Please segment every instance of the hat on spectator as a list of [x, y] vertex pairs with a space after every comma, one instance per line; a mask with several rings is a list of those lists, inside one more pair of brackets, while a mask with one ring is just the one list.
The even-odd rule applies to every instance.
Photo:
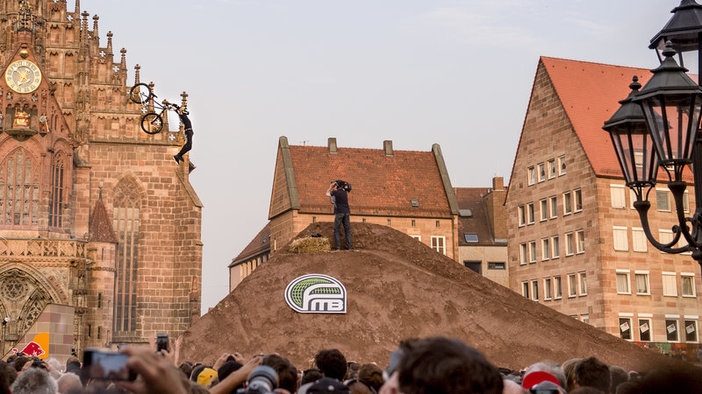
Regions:
[[211, 368], [204, 368], [197, 376], [197, 383], [202, 385], [206, 387], [209, 387], [213, 380], [215, 378], [218, 376], [217, 371]]
[[547, 372], [543, 371], [533, 371], [524, 376], [522, 383], [522, 387], [529, 390], [534, 386], [542, 382], [547, 381], [554, 383], [560, 387], [560, 384], [557, 378], [553, 375]]

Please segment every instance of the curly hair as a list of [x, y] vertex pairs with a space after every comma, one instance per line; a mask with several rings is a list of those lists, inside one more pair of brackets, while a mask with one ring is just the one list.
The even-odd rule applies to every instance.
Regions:
[[318, 352], [315, 356], [315, 361], [316, 367], [320, 369], [325, 376], [342, 381], [346, 375], [347, 367], [347, 361], [344, 355], [337, 349], [326, 349]]

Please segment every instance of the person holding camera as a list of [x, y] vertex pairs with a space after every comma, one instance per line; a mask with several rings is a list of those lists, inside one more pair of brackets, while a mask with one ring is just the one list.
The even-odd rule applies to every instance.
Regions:
[[345, 241], [347, 250], [352, 250], [352, 239], [350, 223], [350, 208], [348, 202], [347, 182], [340, 180], [335, 180], [330, 183], [326, 195], [331, 197], [332, 204], [334, 205], [334, 216], [335, 214], [334, 226], [335, 250], [340, 250], [341, 246], [340, 232], [340, 228], [343, 224], [345, 235]]

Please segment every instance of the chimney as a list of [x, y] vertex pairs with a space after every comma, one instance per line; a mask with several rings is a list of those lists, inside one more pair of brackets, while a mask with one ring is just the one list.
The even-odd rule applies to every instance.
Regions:
[[328, 140], [328, 145], [329, 153], [332, 154], [337, 154], [338, 152], [337, 146], [337, 142], [335, 137], [329, 137]]
[[386, 158], [387, 157], [391, 157], [395, 154], [393, 152], [392, 141], [390, 140], [387, 140], [383, 141], [383, 146]]
[[493, 190], [498, 191], [499, 191], [504, 189], [504, 178], [502, 177], [493, 177]]

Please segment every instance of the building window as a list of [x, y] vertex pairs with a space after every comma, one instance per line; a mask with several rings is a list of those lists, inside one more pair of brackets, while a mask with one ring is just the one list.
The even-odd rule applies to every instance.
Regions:
[[506, 268], [506, 263], [504, 262], [488, 262], [488, 269], [491, 270], [505, 270]]
[[552, 287], [551, 278], [545, 278], [544, 281], [544, 299], [547, 300], [551, 300], [552, 298]]
[[674, 234], [673, 234], [672, 230], [664, 229], [659, 229], [659, 242], [665, 244], [672, 242], [674, 238]]
[[690, 211], [689, 204], [689, 191], [687, 190], [685, 190], [683, 196], [682, 204], [683, 206], [684, 212], [688, 213]]
[[529, 259], [530, 263], [535, 263], [537, 259], [536, 254], [536, 241], [530, 241], [529, 244]]
[[563, 155], [558, 158], [559, 177], [566, 174], [566, 157], [567, 156]]
[[435, 226], [436, 228], [440, 228], [440, 221], [438, 220], [435, 221]]
[[549, 238], [546, 238], [542, 239], [542, 260], [549, 260], [550, 258], [551, 249], [550, 245]]
[[697, 324], [697, 320], [687, 320], [687, 318], [684, 322], [685, 328], [685, 341], [689, 343], [695, 343], [699, 341], [698, 336]]
[[548, 206], [548, 201], [547, 199], [544, 199], [540, 200], [540, 220], [545, 222], [548, 218], [549, 213]]
[[631, 327], [632, 327], [631, 317], [619, 317], [619, 318], [620, 337], [625, 340], [629, 340], [629, 341], [633, 339]]
[[523, 296], [528, 299], [529, 297], [529, 283], [528, 281], [524, 281], [523, 283], [522, 281], [522, 286]]
[[551, 179], [555, 178], [557, 173], [557, 168], [555, 159], [550, 159], [548, 162], [548, 178]]
[[663, 296], [676, 297], [678, 296], [677, 287], [676, 272], [662, 272], [663, 292]]
[[528, 203], [527, 206], [527, 223], [529, 224], [533, 224], [535, 220], [535, 210], [534, 203]]
[[524, 205], [519, 205], [518, 208], [518, 214], [519, 226], [525, 226], [526, 224], [526, 210]]
[[539, 299], [538, 281], [537, 280], [533, 280], [532, 283], [532, 298], [534, 301], [538, 301]]
[[615, 226], [613, 228], [613, 245], [615, 251], [628, 251], [628, 246], [627, 227]]
[[52, 176], [51, 181], [51, 192], [49, 206], [49, 226], [56, 227], [61, 227], [63, 224], [64, 208], [67, 204], [66, 197], [64, 190], [65, 171], [64, 170], [64, 160], [63, 155], [57, 155], [56, 159], [53, 161], [51, 171]]
[[649, 271], [635, 271], [635, 275], [636, 295], [650, 295], [649, 276]]
[[585, 272], [581, 272], [579, 273], [578, 274], [580, 295], [583, 296], [587, 295], [587, 277]]
[[464, 266], [469, 269], [479, 274], [482, 274], [482, 261], [464, 261]]
[[580, 320], [584, 323], [589, 324], [589, 314], [583, 314], [580, 316]]
[[528, 167], [528, 185], [534, 185], [536, 182], [536, 171], [534, 167], [532, 166], [530, 167]]
[[446, 254], [445, 241], [445, 237], [443, 236], [432, 236], [431, 239], [431, 248], [444, 255]]
[[576, 212], [580, 212], [583, 210], [583, 206], [582, 193], [581, 189], [578, 189], [573, 192], [574, 204], [574, 211]]
[[130, 336], [136, 330], [137, 322], [137, 293], [139, 252], [140, 216], [140, 199], [137, 193], [139, 189], [138, 185], [129, 181], [121, 181], [115, 188], [114, 196], [113, 224], [118, 240], [116, 255], [116, 270], [113, 332], [115, 337]]
[[[32, 156], [26, 149], [20, 148], [7, 156], [0, 167], [0, 214], [0, 224], [12, 226], [34, 226], [38, 224], [39, 212], [39, 200], [40, 196], [37, 170], [32, 160]], [[53, 216], [58, 219], [57, 213]], [[67, 198], [63, 192], [63, 198]]]
[[656, 199], [657, 207], [658, 211], [663, 211], [670, 212], [671, 210], [670, 205], [669, 194], [668, 190], [662, 189], [656, 189]]
[[527, 244], [525, 243], [521, 243], [520, 246], [520, 264], [526, 264], [528, 260], [528, 255]]
[[616, 270], [616, 278], [617, 294], [631, 294], [630, 285], [630, 275], [629, 271], [621, 270]]
[[416, 227], [416, 221], [417, 220], [413, 219], [411, 221], [411, 227]]
[[665, 322], [666, 330], [666, 336], [668, 342], [679, 342], [678, 321], [674, 319], [670, 318], [666, 318]]
[[558, 215], [557, 214], [558, 210], [557, 205], [557, 196], [552, 196], [549, 198], [550, 202], [550, 218], [557, 218]]
[[566, 256], [572, 256], [574, 253], [575, 248], [574, 233], [567, 233], [565, 234], [566, 240]]
[[651, 319], [645, 318], [639, 318], [638, 320], [639, 334], [640, 341], [650, 342], [651, 340]]
[[643, 228], [632, 228], [632, 233], [633, 251], [638, 252], [647, 252], [647, 247], [648, 243]]
[[576, 275], [574, 274], [569, 274], [568, 277], [568, 291], [569, 297], [576, 297], [577, 295], [577, 282]]
[[696, 297], [695, 280], [694, 274], [681, 273], [681, 281], [682, 297]]
[[560, 257], [560, 253], [559, 238], [558, 236], [553, 236], [552, 239], [552, 258], [556, 258]]
[[566, 192], [564, 193], [563, 194], [564, 214], [564, 215], [568, 215], [572, 213], [572, 203], [571, 192]]
[[546, 167], [545, 163], [539, 163], [538, 166], [538, 182], [542, 182], [545, 181], [546, 177]]
[[611, 207], [614, 208], [622, 209], [626, 207], [625, 188], [623, 185], [616, 185], [612, 184], [614, 185], [610, 185]]
[[553, 278], [554, 282], [554, 298], [557, 299], [561, 299], [562, 297], [562, 285], [561, 276], [556, 276]]
[[584, 230], [579, 230], [577, 231], [576, 232], [576, 252], [580, 254], [585, 252], [585, 247]]

